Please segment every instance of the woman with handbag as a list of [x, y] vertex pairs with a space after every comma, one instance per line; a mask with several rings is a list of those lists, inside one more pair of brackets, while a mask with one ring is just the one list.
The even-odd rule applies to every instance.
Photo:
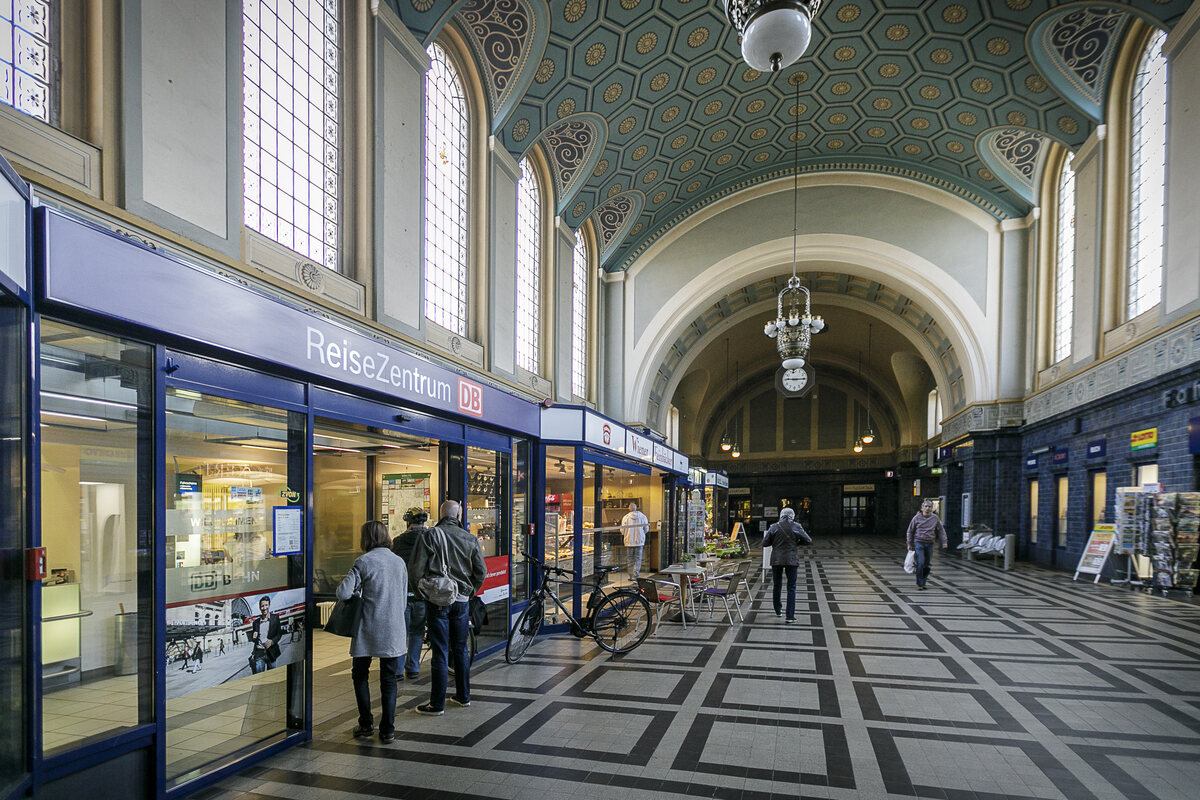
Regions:
[[351, 675], [358, 709], [358, 724], [353, 730], [354, 737], [367, 737], [375, 733], [368, 678], [372, 658], [378, 658], [380, 665], [380, 687], [382, 703], [379, 728], [380, 742], [387, 743], [394, 741], [394, 723], [398, 674], [407, 649], [407, 633], [405, 615], [408, 575], [405, 562], [390, 549], [391, 540], [386, 526], [381, 521], [369, 521], [362, 526], [360, 544], [363, 551], [337, 589], [338, 600], [347, 601], [356, 596], [360, 598], [360, 607], [351, 638], [350, 654], [353, 658]]

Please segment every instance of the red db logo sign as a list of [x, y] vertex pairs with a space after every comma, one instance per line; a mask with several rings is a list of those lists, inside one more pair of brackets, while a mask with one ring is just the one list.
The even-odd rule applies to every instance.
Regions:
[[602, 440], [605, 445], [611, 445], [611, 429], [608, 424], [604, 424], [602, 430]]
[[463, 413], [479, 417], [483, 417], [483, 394], [481, 386], [460, 378], [458, 384], [458, 409]]

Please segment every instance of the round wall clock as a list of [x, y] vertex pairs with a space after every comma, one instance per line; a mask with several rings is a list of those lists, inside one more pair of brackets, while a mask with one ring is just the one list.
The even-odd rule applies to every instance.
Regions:
[[815, 384], [815, 372], [810, 364], [806, 363], [801, 369], [787, 369], [780, 367], [776, 375], [776, 386], [779, 392], [786, 397], [799, 398], [809, 393]]

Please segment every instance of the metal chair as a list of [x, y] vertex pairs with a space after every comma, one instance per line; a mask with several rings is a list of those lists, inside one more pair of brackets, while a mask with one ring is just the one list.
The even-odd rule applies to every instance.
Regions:
[[657, 636], [660, 621], [662, 616], [670, 605], [676, 605], [680, 611], [680, 619], [685, 630], [687, 626], [682, 600], [682, 588], [675, 582], [638, 577], [637, 584], [641, 593], [651, 605], [655, 614], [653, 635]]
[[[744, 620], [738, 593], [738, 586], [741, 579], [741, 570], [725, 575], [718, 581], [725, 586], [711, 586], [703, 590], [702, 596], [706, 599], [720, 598], [724, 605], [730, 624], [734, 622], [729, 602], [731, 597], [738, 611], [739, 620]], [[710, 604], [710, 618], [714, 606]]]

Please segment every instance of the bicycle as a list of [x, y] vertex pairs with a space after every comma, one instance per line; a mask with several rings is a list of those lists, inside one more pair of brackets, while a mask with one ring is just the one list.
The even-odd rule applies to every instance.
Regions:
[[[468, 635], [467, 639], [468, 665], [473, 664], [476, 658], [478, 649], [477, 633], [474, 624], [468, 619]], [[421, 663], [432, 663], [432, 645], [429, 639], [427, 627], [423, 635], [421, 657]], [[455, 673], [453, 658], [447, 658], [447, 668], [450, 675]]]
[[[598, 567], [591, 582], [574, 579], [574, 571], [548, 565], [527, 553], [525, 559], [541, 568], [541, 582], [511, 629], [505, 653], [506, 662], [516, 664], [524, 655], [539, 632], [543, 621], [547, 598], [560, 609], [570, 624], [570, 632], [579, 638], [590, 635], [602, 649], [618, 655], [628, 653], [644, 642], [650, 630], [652, 616], [649, 603], [641, 593], [626, 588], [605, 592], [600, 585], [604, 577], [620, 568], [613, 566]], [[589, 586], [592, 590], [587, 603], [587, 612], [582, 619], [576, 619], [550, 587], [552, 583]], [[552, 575], [570, 575], [573, 579], [565, 580]]]

